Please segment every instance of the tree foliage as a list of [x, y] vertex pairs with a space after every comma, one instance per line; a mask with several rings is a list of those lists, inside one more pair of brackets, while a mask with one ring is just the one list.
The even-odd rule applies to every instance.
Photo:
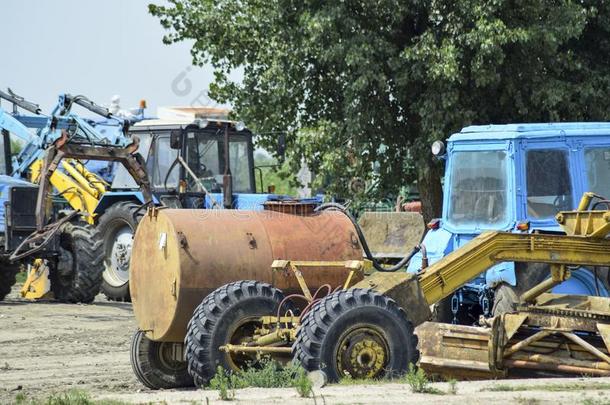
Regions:
[[[570, 120], [605, 120], [609, 115], [610, 6], [603, 0], [336, 0], [169, 0], [169, 6], [149, 5], [150, 11], [168, 31], [165, 43], [194, 39], [192, 53], [194, 64], [212, 63], [216, 75], [210, 94], [220, 101], [232, 103], [238, 115], [261, 134], [260, 145], [274, 151], [277, 131], [288, 130], [287, 145], [295, 163], [303, 155], [312, 170], [326, 179], [330, 192], [348, 192], [351, 178], [378, 179], [378, 195], [394, 194], [402, 184], [417, 180], [426, 217], [440, 212], [440, 165], [431, 159], [429, 145], [468, 124]], [[230, 81], [229, 72], [243, 70], [243, 81]]]

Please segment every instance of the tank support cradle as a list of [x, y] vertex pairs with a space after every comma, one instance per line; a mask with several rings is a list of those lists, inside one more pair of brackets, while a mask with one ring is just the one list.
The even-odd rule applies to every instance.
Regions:
[[327, 267], [345, 268], [348, 272], [345, 282], [337, 288], [346, 289], [351, 286], [355, 276], [359, 273], [367, 273], [372, 267], [369, 261], [352, 260], [329, 262], [303, 261], [275, 260], [272, 264], [273, 273], [282, 272], [286, 274], [291, 273], [295, 276], [307, 302], [304, 310], [298, 317], [290, 311], [282, 317], [280, 307], [278, 314], [260, 317], [261, 327], [256, 329], [252, 338], [247, 344], [236, 345], [232, 344], [225, 344], [218, 349], [228, 353], [255, 353], [257, 357], [290, 354], [292, 350], [292, 344], [296, 338], [296, 334], [301, 322], [302, 316], [322, 297], [317, 297], [314, 292], [313, 296], [299, 268], [316, 267], [322, 264]]

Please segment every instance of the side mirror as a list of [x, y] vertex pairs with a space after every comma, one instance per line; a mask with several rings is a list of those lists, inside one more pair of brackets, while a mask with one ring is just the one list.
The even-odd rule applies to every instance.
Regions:
[[277, 153], [279, 160], [283, 162], [284, 160], [285, 155], [286, 151], [286, 137], [284, 133], [283, 133], [279, 135], [278, 140], [277, 149]]
[[181, 149], [182, 145], [182, 131], [180, 130], [172, 130], [170, 133], [170, 148], [173, 149]]

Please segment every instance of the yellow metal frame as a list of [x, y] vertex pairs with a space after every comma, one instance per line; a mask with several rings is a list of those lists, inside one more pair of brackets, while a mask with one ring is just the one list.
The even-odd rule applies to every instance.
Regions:
[[[66, 159], [61, 161], [61, 165], [64, 171], [55, 170], [50, 178], [50, 183], [67, 201], [73, 209], [80, 211], [85, 214], [86, 221], [91, 224], [94, 224], [96, 215], [94, 212], [101, 197], [107, 191], [109, 184], [92, 172], [89, 171], [80, 161], [73, 159]], [[40, 179], [40, 175], [43, 163], [43, 160], [38, 160], [31, 165], [30, 170], [30, 178], [33, 183], [38, 183]]]

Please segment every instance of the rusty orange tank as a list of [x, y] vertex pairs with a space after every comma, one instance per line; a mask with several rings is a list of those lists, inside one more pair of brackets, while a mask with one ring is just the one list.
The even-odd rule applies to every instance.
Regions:
[[[329, 261], [358, 260], [362, 258], [362, 250], [353, 225], [343, 214], [330, 212], [296, 215], [274, 211], [156, 209], [149, 211], [139, 224], [134, 240], [130, 269], [130, 287], [133, 306], [139, 327], [152, 340], [159, 341], [182, 342], [185, 336], [186, 327], [195, 307], [213, 290], [227, 283], [240, 280], [257, 280], [272, 284], [288, 293], [300, 291], [295, 275], [272, 272], [271, 265], [274, 259]], [[333, 288], [342, 284], [347, 276], [347, 269], [318, 267], [301, 270], [309, 287], [314, 290], [324, 284], [330, 284]]]

